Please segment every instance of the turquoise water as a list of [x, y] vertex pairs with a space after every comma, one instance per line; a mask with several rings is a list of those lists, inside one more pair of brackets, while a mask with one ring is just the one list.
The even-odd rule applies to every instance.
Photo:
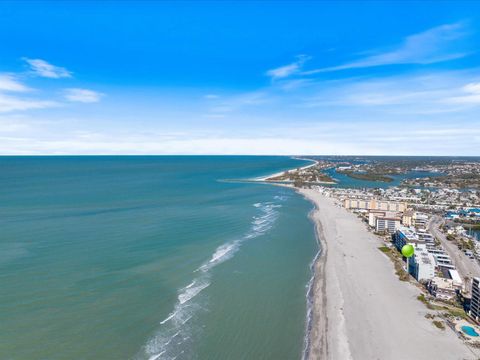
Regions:
[[307, 217], [312, 205], [288, 189], [258, 184], [220, 181], [224, 179], [255, 177], [303, 165], [304, 162], [284, 157], [1, 157], [0, 162], [0, 331], [0, 359], [268, 359], [300, 359], [303, 347], [306, 310], [306, 286], [311, 276], [309, 265], [317, 250], [313, 227]]
[[461, 328], [463, 332], [470, 336], [474, 337], [478, 337], [479, 335], [475, 330], [473, 327], [469, 326], [462, 326]]

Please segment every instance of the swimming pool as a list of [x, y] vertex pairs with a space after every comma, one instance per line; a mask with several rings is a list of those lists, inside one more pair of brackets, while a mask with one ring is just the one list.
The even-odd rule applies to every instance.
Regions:
[[479, 335], [475, 330], [473, 327], [464, 325], [466, 326], [464, 326], [461, 327], [462, 331], [466, 334], [473, 337], [478, 337]]

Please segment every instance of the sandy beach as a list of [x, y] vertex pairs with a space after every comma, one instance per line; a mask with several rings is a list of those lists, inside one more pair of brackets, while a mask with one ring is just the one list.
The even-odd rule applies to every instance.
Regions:
[[306, 356], [307, 359], [363, 360], [446, 359], [476, 359], [480, 356], [474, 354], [449, 328], [442, 330], [435, 327], [425, 316], [429, 311], [421, 302], [416, 299], [420, 292], [413, 285], [399, 281], [395, 274], [391, 261], [377, 249], [382, 243], [376, 236], [370, 233], [355, 215], [335, 204], [334, 200], [326, 197], [313, 190], [302, 189], [298, 191], [316, 205], [316, 209], [311, 215], [315, 224], [318, 237], [321, 242], [322, 252], [315, 265], [314, 291], [310, 343]]
[[[282, 171], [280, 172], [279, 172], [260, 177], [252, 179], [250, 180], [253, 181], [257, 181], [262, 182], [267, 181], [272, 178], [283, 175], [285, 172], [286, 171]], [[294, 158], [292, 159], [312, 161], [310, 162], [313, 162], [309, 164], [298, 168], [301, 170], [307, 169], [314, 166], [318, 164], [318, 161], [312, 159], [308, 159], [292, 157]], [[295, 169], [290, 169], [293, 170]]]

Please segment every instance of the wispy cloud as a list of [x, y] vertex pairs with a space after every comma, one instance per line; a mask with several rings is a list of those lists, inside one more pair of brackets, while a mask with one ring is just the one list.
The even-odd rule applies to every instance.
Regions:
[[79, 88], [70, 88], [65, 90], [64, 97], [69, 101], [75, 102], [90, 103], [94, 103], [99, 101], [104, 94], [91, 90]]
[[475, 83], [470, 83], [462, 87], [463, 94], [456, 96], [452, 97], [448, 100], [453, 103], [462, 104], [480, 105], [480, 81]]
[[35, 59], [23, 58], [28, 63], [30, 67], [32, 72], [36, 75], [41, 77], [52, 78], [70, 78], [73, 74], [65, 68], [53, 65], [44, 60], [40, 59]]
[[[475, 155], [475, 145], [479, 143], [480, 133], [478, 127], [471, 129], [459, 129], [457, 124], [439, 124], [432, 133], [431, 124], [418, 122], [402, 127], [402, 122], [388, 122], [380, 121], [367, 126], [361, 123], [325, 122], [321, 124], [296, 125], [292, 127], [283, 126], [251, 129], [249, 133], [235, 133], [218, 130], [218, 124], [215, 130], [204, 130], [192, 129], [184, 133], [151, 128], [147, 131], [133, 127], [129, 129], [111, 128], [107, 131], [86, 127], [86, 122], [69, 120], [67, 128], [67, 123], [24, 119], [13, 124], [6, 119], [4, 130], [0, 116], [0, 154], [278, 154], [378, 154], [395, 154], [416, 155], [421, 154], [454, 155], [458, 154]], [[393, 127], [402, 131], [392, 131]], [[21, 123], [21, 127], [16, 126]]]
[[0, 74], [0, 91], [17, 92], [23, 92], [30, 91], [31, 89], [23, 84], [14, 77], [16, 76], [9, 74]]
[[350, 69], [372, 67], [385, 65], [402, 64], [428, 64], [446, 61], [461, 58], [467, 55], [467, 51], [458, 50], [458, 45], [457, 41], [462, 38], [468, 33], [463, 22], [459, 22], [452, 24], [447, 24], [432, 28], [423, 32], [406, 37], [402, 43], [393, 49], [387, 50], [377, 50], [371, 51], [371, 55], [341, 65], [306, 71], [302, 73], [308, 75], [317, 73], [328, 72]]
[[0, 93], [0, 113], [10, 112], [15, 111], [22, 111], [34, 109], [41, 109], [53, 107], [61, 105], [57, 102], [48, 100], [43, 100], [22, 98], [10, 96]]
[[[5, 73], [0, 73], [0, 113], [8, 113], [23, 112], [36, 109], [43, 109], [65, 105], [65, 100], [73, 102], [93, 103], [99, 101], [103, 94], [95, 91], [79, 88], [73, 88], [65, 89], [63, 95], [63, 100], [58, 98], [58, 94], [55, 98], [52, 94], [42, 94], [41, 89], [34, 89], [29, 87], [19, 80], [23, 74]], [[31, 67], [32, 72], [41, 77], [55, 78], [68, 77], [72, 76], [68, 70], [50, 64], [41, 59], [24, 59]]]
[[474, 111], [474, 107], [480, 104], [480, 72], [477, 68], [467, 71], [441, 71], [399, 75], [384, 77], [375, 79], [365, 78], [355, 78], [329, 82], [318, 82], [315, 86], [311, 86], [308, 92], [303, 92], [303, 101], [296, 101], [300, 105], [308, 108], [329, 109], [339, 112], [351, 112], [358, 115], [364, 110], [381, 114], [388, 120], [389, 116], [401, 114], [414, 116], [446, 114], [458, 116], [462, 116], [469, 111]]
[[219, 98], [219, 95], [215, 94], [208, 94], [204, 95], [204, 98], [207, 99], [215, 99]]
[[290, 64], [269, 70], [265, 74], [270, 77], [274, 80], [288, 77], [294, 74], [299, 73], [304, 63], [310, 59], [310, 57], [305, 55], [298, 55], [296, 61]]
[[56, 106], [58, 106], [58, 102], [40, 99], [33, 99], [29, 97], [18, 96], [18, 93], [24, 93], [34, 90], [20, 82], [13, 74], [0, 74], [0, 113], [3, 113], [17, 111], [23, 111], [33, 109], [41, 109]]

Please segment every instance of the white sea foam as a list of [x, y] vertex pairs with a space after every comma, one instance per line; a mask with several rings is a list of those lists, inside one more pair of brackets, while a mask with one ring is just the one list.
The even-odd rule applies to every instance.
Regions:
[[224, 244], [218, 247], [214, 253], [209, 261], [201, 265], [196, 271], [201, 271], [206, 272], [217, 265], [231, 258], [238, 249], [240, 244], [241, 243], [237, 240]]
[[[211, 281], [211, 269], [232, 258], [245, 241], [253, 239], [262, 235], [271, 229], [278, 216], [277, 208], [282, 207], [278, 203], [268, 202], [252, 204], [261, 212], [252, 218], [251, 226], [248, 232], [239, 238], [228, 242], [221, 245], [215, 250], [210, 259], [203, 263], [195, 272], [197, 276], [193, 281], [178, 291], [178, 300], [173, 311], [165, 319], [160, 322], [160, 328], [155, 336], [152, 337], [144, 348], [144, 354], [138, 359], [158, 360], [162, 359], [167, 360], [172, 360], [185, 353], [188, 348], [188, 341], [192, 339], [192, 333], [201, 330], [186, 324], [200, 311], [204, 309], [196, 299], [200, 293], [210, 285]], [[278, 201], [284, 201], [286, 197], [274, 197]]]
[[191, 284], [184, 288], [182, 290], [178, 296], [178, 300], [180, 304], [183, 304], [189, 301], [199, 294], [203, 289], [207, 288], [210, 284], [210, 282], [206, 279], [195, 279]]
[[172, 319], [173, 319], [176, 314], [176, 311], [175, 311], [171, 313], [167, 318], [160, 322], [161, 325], [165, 324], [167, 322]]

